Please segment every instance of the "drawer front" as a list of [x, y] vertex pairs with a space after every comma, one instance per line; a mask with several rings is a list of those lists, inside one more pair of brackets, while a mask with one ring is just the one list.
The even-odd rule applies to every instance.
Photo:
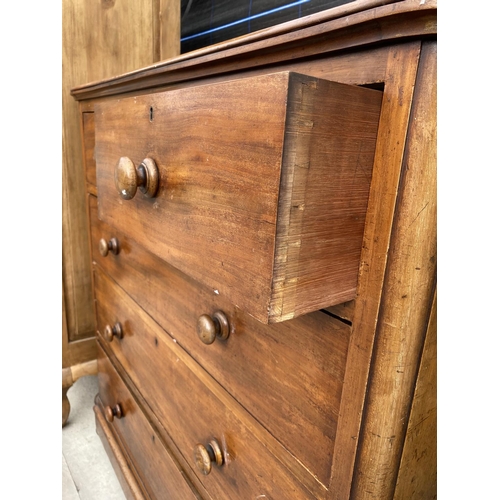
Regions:
[[235, 305], [265, 323], [282, 321], [354, 298], [381, 102], [381, 92], [285, 72], [102, 102], [95, 106], [97, 185], [100, 218], [133, 237], [142, 245], [175, 267], [231, 300]]
[[[328, 484], [340, 405], [350, 331], [349, 326], [321, 312], [312, 313], [284, 323], [264, 325], [237, 309], [230, 303], [201, 286], [98, 219], [95, 199], [91, 199], [92, 233], [94, 259], [113, 277], [116, 282], [216, 379], [274, 436], [324, 484]], [[128, 319], [128, 313], [114, 294], [109, 280], [96, 276], [96, 295], [99, 304], [98, 329], [102, 332], [107, 323]], [[218, 338], [210, 345], [203, 344], [197, 333], [198, 322], [201, 315], [212, 315], [219, 310], [225, 313], [229, 326], [229, 337], [223, 341]], [[97, 242], [102, 238], [117, 238], [122, 248], [119, 254], [102, 257], [97, 250]]]
[[[140, 308], [109, 278], [97, 269], [95, 273], [97, 296], [97, 310], [100, 323], [114, 326], [120, 322], [121, 338], [115, 336], [109, 345], [114, 355], [125, 370], [188, 462], [193, 464], [193, 470], [209, 493], [216, 499], [254, 498], [263, 494], [276, 500], [286, 498], [323, 498], [325, 489], [285, 450], [211, 377], [193, 360], [189, 354]], [[194, 454], [195, 447], [199, 444], [206, 445], [215, 438], [223, 451], [224, 461], [223, 466], [214, 466], [210, 474], [204, 476], [195, 465]], [[315, 493], [305, 492], [302, 482], [311, 486]], [[295, 475], [282, 465], [284, 461], [294, 469]], [[98, 336], [104, 341], [101, 328]], [[279, 460], [273, 453], [278, 450]]]
[[[174, 461], [137, 405], [134, 399], [98, 343], [98, 363], [99, 395], [106, 411], [116, 410], [110, 423], [118, 435], [124, 448], [132, 459], [137, 470], [151, 498], [161, 500], [168, 498], [174, 500], [193, 500], [201, 498], [188, 484]], [[116, 405], [120, 405], [117, 413]]]

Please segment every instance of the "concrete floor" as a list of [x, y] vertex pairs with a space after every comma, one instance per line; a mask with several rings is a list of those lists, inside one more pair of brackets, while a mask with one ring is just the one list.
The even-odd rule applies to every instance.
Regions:
[[94, 412], [93, 413], [94, 398], [98, 391], [97, 376], [85, 376], [77, 380], [67, 393], [71, 408], [66, 426], [62, 428], [62, 500], [126, 500], [107, 455], [96, 432]]

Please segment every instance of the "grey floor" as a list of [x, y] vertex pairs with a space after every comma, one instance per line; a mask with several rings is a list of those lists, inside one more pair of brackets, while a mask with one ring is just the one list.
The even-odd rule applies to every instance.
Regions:
[[86, 376], [78, 379], [67, 393], [71, 408], [66, 426], [62, 428], [62, 500], [126, 500], [100, 439], [96, 433], [94, 414], [93, 410], [94, 398], [98, 391], [97, 376]]

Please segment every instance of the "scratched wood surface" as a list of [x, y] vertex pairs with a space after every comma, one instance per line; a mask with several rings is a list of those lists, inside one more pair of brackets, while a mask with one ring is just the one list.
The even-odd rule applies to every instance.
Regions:
[[417, 375], [435, 289], [437, 252], [436, 135], [436, 44], [430, 42], [423, 45], [410, 118], [401, 178], [389, 250], [385, 283], [382, 298], [368, 394], [352, 493], [355, 498], [383, 500], [393, 498]]
[[[112, 227], [97, 219], [96, 199], [90, 199], [93, 253], [94, 261], [110, 276], [217, 380], [246, 408], [324, 484], [328, 482], [339, 410], [350, 329], [347, 325], [321, 312], [310, 313], [294, 320], [267, 326], [248, 316], [223, 297], [200, 285], [145, 250], [141, 246]], [[203, 314], [211, 314], [221, 309], [228, 319], [230, 327], [229, 338], [225, 341], [216, 341], [209, 346], [202, 343], [196, 333], [198, 318]], [[120, 245], [120, 254], [103, 257], [97, 252], [100, 238], [117, 238]], [[105, 325], [97, 325], [102, 330]]]
[[432, 500], [437, 498], [437, 300], [435, 291], [434, 300], [430, 317], [417, 380], [405, 439], [394, 497], [395, 500], [420, 499], [427, 499]]
[[112, 408], [118, 404], [122, 412], [121, 418], [114, 418], [110, 425], [128, 452], [133, 458], [132, 462], [140, 478], [148, 495], [153, 499], [161, 500], [164, 496], [164, 482], [168, 481], [172, 491], [172, 500], [191, 500], [200, 499], [199, 495], [194, 492], [192, 487], [186, 480], [177, 464], [154, 431], [144, 414], [139, 410], [137, 403], [101, 348], [98, 345], [99, 387], [99, 396], [105, 412], [108, 406]]
[[357, 292], [352, 319], [352, 328], [346, 372], [339, 424], [331, 478], [331, 498], [338, 500], [349, 498], [354, 464], [358, 447], [358, 438], [367, 386], [380, 301], [385, 275], [386, 258], [399, 183], [406, 134], [413, 94], [413, 85], [415, 80], [420, 51], [420, 42], [392, 46], [386, 54], [386, 60], [383, 66], [384, 95], [377, 148], [368, 207]]
[[[70, 89], [81, 81], [93, 81], [153, 63], [151, 13], [144, 17], [144, 12], [151, 12], [151, 0], [145, 0], [128, 5], [124, 2], [111, 1], [94, 3], [64, 0], [62, 8], [63, 20], [63, 83], [62, 87], [63, 117], [63, 277], [69, 338], [71, 342], [94, 336], [94, 323], [92, 303], [90, 260], [85, 202], [85, 180], [78, 105], [70, 95]], [[119, 37], [119, 33], [127, 33], [127, 37]], [[85, 148], [86, 156], [89, 149]]]
[[[169, 434], [173, 436], [181, 454], [190, 461], [197, 478], [214, 498], [230, 500], [247, 497], [254, 498], [262, 493], [272, 498], [296, 498], [311, 499], [324, 497], [326, 489], [318, 482], [259, 424], [176, 342], [120, 288], [108, 277], [96, 268], [95, 275], [98, 304], [99, 338], [128, 373], [131, 379]], [[195, 467], [193, 456], [194, 448], [197, 443], [207, 444], [211, 438], [217, 438], [226, 458], [224, 467], [215, 467], [206, 477]], [[123, 338], [107, 343], [102, 336], [102, 326], [121, 320], [123, 328]], [[293, 474], [284, 464], [289, 463], [295, 469]], [[312, 492], [306, 490], [304, 485], [311, 486]]]
[[[435, 90], [435, 67], [432, 43], [421, 43], [436, 33], [436, 1], [403, 0], [389, 5], [379, 5], [371, 10], [354, 13], [348, 18], [336, 18], [265, 38], [253, 38], [251, 43], [229, 43], [225, 49], [216, 47], [131, 74], [77, 89], [73, 94], [79, 99], [97, 99], [82, 102], [92, 111], [96, 103], [112, 99], [111, 95], [129, 92], [135, 95], [233, 80], [280, 71], [297, 71], [328, 80], [371, 87], [384, 91], [355, 299], [325, 311], [352, 324], [338, 417], [331, 418], [337, 423], [330, 481], [326, 488], [304, 470], [290, 452], [269, 432], [263, 432], [262, 422], [249, 413], [245, 415], [230, 395], [233, 369], [222, 375], [214, 368], [214, 378], [205, 378], [212, 368], [191, 348], [182, 359], [213, 394], [244, 421], [245, 425], [279, 463], [275, 470], [281, 475], [287, 469], [316, 498], [343, 500], [363, 498], [418, 498], [419, 491], [431, 491], [435, 468], [432, 460], [422, 460], [413, 465], [410, 458], [415, 450], [432, 454], [432, 426], [422, 433], [408, 419], [415, 419], [428, 402], [426, 397], [413, 401], [413, 395], [424, 394], [422, 383], [432, 384], [432, 378], [418, 378], [425, 335], [430, 329], [429, 317], [435, 282], [435, 241], [433, 192], [435, 188], [434, 167], [435, 110], [429, 97]], [[198, 479], [187, 453], [178, 453], [177, 432], [168, 432], [162, 427], [168, 418], [147, 387], [137, 387], [131, 378], [143, 370], [147, 359], [137, 365], [117, 365], [121, 378], [128, 381], [150, 420], [183, 465], [192, 481]], [[145, 297], [127, 295], [142, 288], [127, 282], [140, 277], [133, 272], [127, 277], [117, 274], [117, 268], [106, 264], [104, 268], [126, 288], [127, 296], [148, 307], [157, 324], [166, 321], [160, 296], [152, 292]], [[140, 275], [151, 276], [152, 263], [146, 259]], [[156, 290], [155, 280], [146, 279], [144, 285]], [[118, 311], [126, 301], [125, 297], [113, 306]], [[114, 359], [112, 344], [105, 352]], [[271, 363], [271, 356], [265, 355], [262, 362]], [[205, 394], [201, 388], [188, 395]]]
[[121, 443], [114, 432], [110, 428], [104, 417], [104, 410], [97, 395], [95, 402], [94, 408], [96, 427], [96, 433], [100, 438], [114, 471], [121, 486], [126, 499], [129, 500], [151, 500], [148, 495], [142, 482], [137, 476], [130, 463], [130, 459], [126, 456]]
[[[381, 92], [285, 72], [215, 84], [97, 104], [95, 109], [97, 181], [100, 217], [134, 237], [146, 248], [177, 268], [230, 299], [236, 305], [264, 323], [282, 321], [354, 298], [358, 272], [366, 208], [378, 127]], [[122, 200], [115, 186], [115, 171], [118, 160], [124, 156], [130, 158], [137, 167], [144, 158], [150, 157], [157, 163], [160, 173], [159, 191], [154, 198], [146, 198], [139, 193], [131, 200]]]
[[437, 33], [436, 0], [412, 0], [394, 1], [379, 0], [372, 2], [354, 2], [319, 15], [313, 15], [308, 19], [289, 22], [285, 29], [276, 28], [277, 32], [272, 31], [250, 35], [246, 44], [247, 37], [198, 50], [145, 68], [141, 71], [120, 75], [100, 81], [82, 84], [72, 89], [72, 95], [78, 100], [101, 97], [154, 88], [197, 79], [243, 71], [265, 65], [279, 65], [285, 61], [294, 63], [328, 53], [380, 44], [384, 42], [396, 44], [409, 38], [425, 36], [433, 36]]
[[114, 1], [88, 2], [81, 0], [64, 0], [62, 6], [62, 89], [63, 135], [62, 203], [63, 207], [62, 234], [63, 298], [65, 305], [66, 326], [63, 332], [65, 346], [63, 352], [63, 368], [95, 358], [95, 323], [92, 296], [89, 238], [85, 196], [86, 188], [85, 179], [92, 182], [92, 168], [84, 172], [84, 165], [92, 162], [93, 147], [88, 141], [92, 142], [92, 114], [83, 115], [85, 137], [82, 145], [80, 116], [78, 104], [71, 96], [70, 89], [84, 81], [96, 81], [116, 74], [128, 72], [162, 59], [178, 55], [180, 51], [179, 33], [180, 23], [177, 17], [180, 7], [178, 0], [144, 0], [133, 2]]

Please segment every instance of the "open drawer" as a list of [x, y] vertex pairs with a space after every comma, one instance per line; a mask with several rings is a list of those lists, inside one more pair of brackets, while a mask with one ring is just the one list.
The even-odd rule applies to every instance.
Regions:
[[355, 294], [382, 95], [380, 91], [328, 81], [290, 72], [282, 72], [101, 102], [95, 106], [97, 185], [100, 218], [134, 238], [147, 249], [188, 275], [207, 286], [262, 322], [278, 322], [353, 299]]

